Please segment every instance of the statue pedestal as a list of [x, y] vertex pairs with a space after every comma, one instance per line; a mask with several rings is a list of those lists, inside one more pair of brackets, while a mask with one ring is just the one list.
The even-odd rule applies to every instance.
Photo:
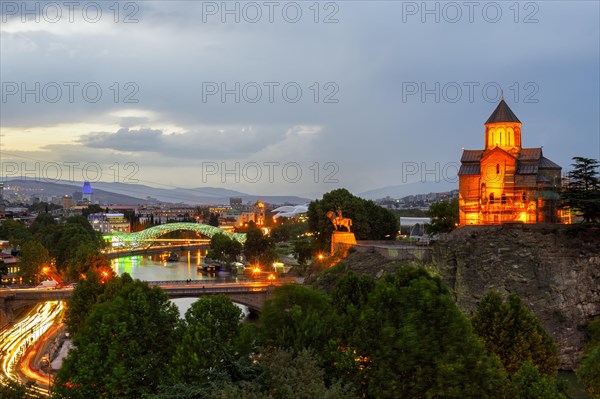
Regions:
[[335, 231], [332, 235], [331, 242], [331, 255], [337, 252], [343, 251], [345, 255], [350, 247], [357, 244], [356, 239], [354, 233], [348, 232]]

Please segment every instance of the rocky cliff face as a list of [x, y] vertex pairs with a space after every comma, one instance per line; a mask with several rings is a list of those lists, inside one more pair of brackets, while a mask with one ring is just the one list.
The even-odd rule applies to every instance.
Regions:
[[580, 352], [585, 342], [585, 324], [600, 313], [600, 227], [573, 225], [537, 225], [505, 224], [496, 226], [469, 226], [458, 229], [434, 244], [432, 256], [435, 268], [449, 287], [454, 291], [458, 305], [469, 314], [473, 312], [484, 295], [492, 289], [505, 295], [511, 292], [517, 293], [534, 313], [538, 316], [545, 327], [553, 336], [558, 345], [562, 368], [568, 370], [577, 366]]

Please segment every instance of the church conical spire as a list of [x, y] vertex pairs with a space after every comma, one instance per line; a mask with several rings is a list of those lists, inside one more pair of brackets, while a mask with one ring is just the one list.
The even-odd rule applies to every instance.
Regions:
[[517, 117], [506, 103], [502, 97], [501, 101], [485, 123], [485, 124], [503, 122], [512, 122], [521, 123]]

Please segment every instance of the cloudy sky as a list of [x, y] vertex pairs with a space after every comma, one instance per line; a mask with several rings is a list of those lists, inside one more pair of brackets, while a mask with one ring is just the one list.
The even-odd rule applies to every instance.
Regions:
[[48, 179], [135, 182], [163, 188], [217, 186], [255, 194], [315, 195], [342, 186], [356, 193], [385, 186], [421, 181], [442, 181], [439, 191], [453, 186], [461, 148], [482, 149], [484, 123], [502, 96], [523, 123], [523, 144], [527, 147], [543, 147], [544, 155], [567, 168], [573, 155], [600, 158], [600, 30], [600, 10], [598, 1], [480, 2], [409, 2], [397, 1], [277, 2], [144, 1], [132, 2], [2, 2], [0, 75], [2, 84], [0, 146], [3, 179], [24, 175]]

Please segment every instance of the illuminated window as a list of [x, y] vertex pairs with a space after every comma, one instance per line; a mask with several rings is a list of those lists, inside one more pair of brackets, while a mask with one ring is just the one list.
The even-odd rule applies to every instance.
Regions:
[[490, 200], [490, 204], [494, 204], [494, 193], [490, 193], [489, 200]]

